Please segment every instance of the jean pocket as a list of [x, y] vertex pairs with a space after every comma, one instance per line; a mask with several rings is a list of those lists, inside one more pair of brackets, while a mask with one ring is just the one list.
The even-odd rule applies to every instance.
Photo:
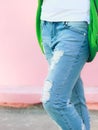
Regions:
[[86, 35], [88, 31], [88, 23], [85, 21], [76, 21], [72, 22], [67, 22], [67, 26], [68, 26], [70, 30], [76, 33], [80, 33], [82, 35]]

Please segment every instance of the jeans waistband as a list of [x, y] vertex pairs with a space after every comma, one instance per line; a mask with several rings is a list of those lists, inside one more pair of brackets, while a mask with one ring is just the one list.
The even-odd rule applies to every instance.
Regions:
[[50, 21], [41, 20], [42, 23], [48, 23], [53, 24], [57, 23], [61, 24], [59, 23], [63, 24], [61, 23], [68, 25], [86, 25], [87, 27], [88, 23], [87, 21], [52, 21], [54, 22]]

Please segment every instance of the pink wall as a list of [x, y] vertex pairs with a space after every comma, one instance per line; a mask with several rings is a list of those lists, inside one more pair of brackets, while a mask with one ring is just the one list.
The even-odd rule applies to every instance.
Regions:
[[0, 0], [0, 47], [0, 85], [22, 86], [27, 85], [41, 85], [46, 71], [46, 65], [44, 57], [42, 56], [38, 45], [37, 42], [35, 34], [35, 18], [36, 2], [33, 0], [29, 0], [28, 2], [25, 0], [15, 0], [17, 1], [9, 0]]
[[[45, 58], [41, 52], [37, 42], [35, 31], [35, 16], [36, 12], [37, 0], [28, 0], [30, 1], [22, 0], [0, 0], [0, 85], [1, 89], [4, 86], [9, 87], [7, 86], [19, 87], [29, 86], [34, 87], [34, 86], [38, 87], [43, 85], [43, 83], [45, 76], [47, 72], [47, 63], [45, 59]], [[86, 65], [83, 70], [82, 75], [84, 82], [85, 86], [90, 87], [88, 86], [93, 86], [98, 87], [98, 79], [97, 81], [98, 73], [98, 56], [97, 56], [94, 61], [93, 63], [87, 64]]]
[[92, 61], [94, 62], [88, 63], [86, 64], [82, 72], [82, 76], [85, 84], [85, 86], [92, 87], [98, 87], [98, 54], [97, 54], [94, 60]]

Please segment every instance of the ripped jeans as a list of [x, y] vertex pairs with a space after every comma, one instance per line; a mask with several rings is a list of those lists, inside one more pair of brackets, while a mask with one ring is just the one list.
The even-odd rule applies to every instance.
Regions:
[[42, 37], [42, 42], [44, 47], [45, 55], [46, 58], [49, 64], [47, 77], [45, 79], [42, 95], [42, 103], [44, 107], [44, 108], [48, 114], [53, 120], [57, 125], [57, 126], [63, 130], [90, 130], [90, 125], [89, 112], [86, 105], [86, 102], [84, 94], [83, 84], [80, 75], [81, 71], [89, 56], [88, 32], [88, 23], [84, 21], [76, 22], [55, 22], [41, 21]]

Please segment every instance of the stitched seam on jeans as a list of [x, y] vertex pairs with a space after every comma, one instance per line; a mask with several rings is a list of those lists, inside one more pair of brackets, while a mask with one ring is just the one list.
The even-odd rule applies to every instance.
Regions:
[[[78, 97], [79, 101], [81, 101], [79, 96], [77, 90], [75, 90], [76, 94]], [[81, 110], [81, 115], [83, 120], [83, 114]], [[82, 109], [81, 105], [79, 108], [82, 110]]]
[[85, 35], [81, 45], [79, 51], [78, 49], [77, 58], [81, 57], [80, 56], [80, 53], [78, 52], [81, 52], [81, 48], [83, 47], [85, 39]]
[[[81, 104], [79, 107], [81, 111], [80, 110], [82, 119], [84, 125], [83, 129], [84, 130], [84, 128], [86, 128], [85, 122], [84, 122], [82, 109]], [[78, 97], [79, 101], [81, 101], [78, 94], [77, 90], [75, 91]]]
[[[67, 125], [69, 128], [70, 126], [69, 130], [73, 130], [73, 128], [68, 119], [67, 118], [65, 119], [63, 118], [63, 119]], [[59, 116], [64, 117], [64, 115], [62, 114], [59, 114], [61, 115]], [[60, 110], [60, 113], [63, 111], [61, 110]]]

